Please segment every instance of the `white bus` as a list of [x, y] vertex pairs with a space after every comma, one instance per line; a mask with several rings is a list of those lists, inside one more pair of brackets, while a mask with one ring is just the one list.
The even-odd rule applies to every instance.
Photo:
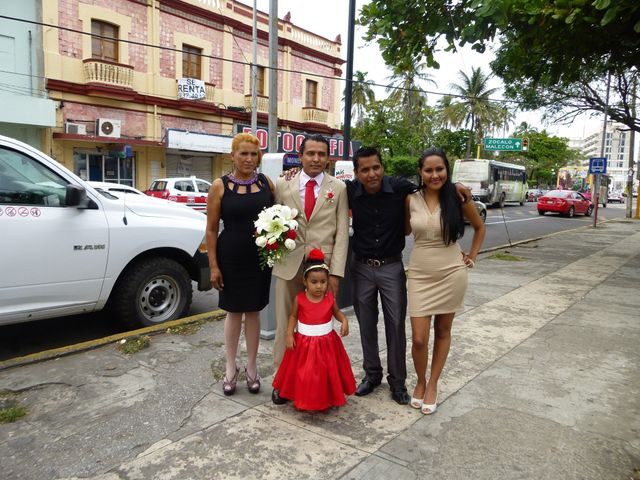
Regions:
[[525, 168], [520, 165], [506, 163], [493, 160], [479, 159], [467, 159], [465, 160], [456, 160], [453, 168], [452, 177], [452, 182], [460, 182], [472, 189], [473, 194], [477, 196], [486, 204], [504, 206], [505, 202], [517, 202], [524, 206], [526, 192], [528, 188]]

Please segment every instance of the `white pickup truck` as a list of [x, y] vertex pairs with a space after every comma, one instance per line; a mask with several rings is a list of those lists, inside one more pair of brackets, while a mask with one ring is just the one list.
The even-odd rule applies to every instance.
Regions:
[[210, 276], [204, 240], [206, 217], [182, 205], [141, 195], [115, 194], [95, 189], [50, 157], [19, 141], [0, 135], [0, 325], [96, 311], [108, 307], [117, 319], [129, 324], [146, 326], [178, 318], [187, 314], [192, 298], [192, 279], [197, 282], [199, 290], [210, 290]]

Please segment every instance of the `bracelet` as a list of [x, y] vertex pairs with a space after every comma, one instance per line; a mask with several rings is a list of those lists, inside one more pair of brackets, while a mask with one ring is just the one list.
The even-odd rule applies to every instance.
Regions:
[[467, 256], [467, 261], [471, 263], [471, 265], [467, 265], [468, 268], [473, 268], [475, 266], [475, 262], [471, 259], [468, 257]]

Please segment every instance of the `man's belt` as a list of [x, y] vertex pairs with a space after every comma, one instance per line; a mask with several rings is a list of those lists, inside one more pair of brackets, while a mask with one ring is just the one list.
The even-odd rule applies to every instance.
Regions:
[[402, 261], [402, 255], [400, 254], [398, 255], [379, 259], [375, 258], [371, 258], [363, 257], [357, 255], [353, 255], [356, 262], [362, 263], [371, 267], [375, 267], [375, 268], [401, 261]]

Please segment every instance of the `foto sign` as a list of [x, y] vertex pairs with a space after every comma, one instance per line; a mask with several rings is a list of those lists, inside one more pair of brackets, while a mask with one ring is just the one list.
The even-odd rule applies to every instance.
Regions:
[[590, 157], [589, 160], [589, 174], [606, 174], [607, 170], [607, 159], [604, 157]]
[[202, 99], [206, 97], [205, 82], [202, 80], [190, 78], [177, 78], [178, 86], [178, 98], [184, 99], [197, 100]]
[[485, 137], [483, 140], [483, 146], [485, 150], [502, 151], [522, 151], [522, 139], [518, 138], [491, 138]]

